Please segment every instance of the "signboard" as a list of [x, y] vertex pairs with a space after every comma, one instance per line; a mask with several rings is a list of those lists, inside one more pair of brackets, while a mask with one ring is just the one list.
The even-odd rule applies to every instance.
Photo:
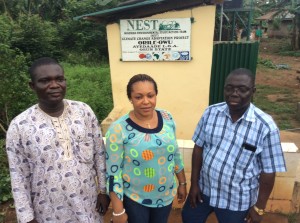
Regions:
[[121, 41], [122, 53], [122, 60], [125, 61], [190, 61], [191, 59], [190, 51], [191, 31], [191, 18], [177, 18], [175, 19], [132, 19], [120, 20]]

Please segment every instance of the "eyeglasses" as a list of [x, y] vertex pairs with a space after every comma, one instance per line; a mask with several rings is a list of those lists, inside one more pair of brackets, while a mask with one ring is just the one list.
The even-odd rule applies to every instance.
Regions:
[[248, 92], [249, 90], [253, 88], [253, 85], [252, 87], [242, 86], [238, 86], [226, 85], [224, 88], [224, 92], [228, 94], [231, 94], [235, 92], [235, 91], [239, 94], [244, 94]]

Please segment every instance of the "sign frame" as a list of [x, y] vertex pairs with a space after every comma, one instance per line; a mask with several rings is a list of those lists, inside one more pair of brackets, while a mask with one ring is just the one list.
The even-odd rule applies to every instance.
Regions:
[[191, 30], [192, 18], [166, 18], [164, 19], [124, 19], [120, 20], [120, 35], [121, 41], [122, 61], [191, 61]]

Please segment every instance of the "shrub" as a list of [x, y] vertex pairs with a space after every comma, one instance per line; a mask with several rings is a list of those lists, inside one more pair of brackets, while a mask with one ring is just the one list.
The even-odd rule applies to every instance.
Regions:
[[[27, 58], [18, 50], [11, 50], [8, 46], [0, 44], [0, 75], [1, 79], [0, 96], [0, 124], [5, 130], [12, 119], [22, 111], [28, 107], [33, 102], [34, 98], [32, 93], [28, 86], [29, 79], [27, 75]], [[1, 133], [0, 129], [0, 138], [3, 138], [4, 134], [3, 128]]]
[[272, 29], [275, 30], [279, 30], [280, 28], [281, 23], [281, 19], [279, 18], [275, 18], [272, 23]]
[[91, 106], [98, 118], [100, 122], [105, 118], [111, 110], [113, 106], [111, 89], [111, 85], [110, 74], [108, 65], [94, 66], [72, 65], [64, 62], [63, 66], [65, 71], [65, 75], [67, 79], [67, 93], [66, 97], [70, 99], [82, 101], [86, 103]]
[[107, 60], [108, 56], [108, 48], [107, 43], [105, 26], [101, 24], [91, 23], [92, 22], [82, 21], [65, 20], [59, 22], [58, 27], [59, 35], [61, 36], [64, 49], [64, 61], [69, 62], [75, 64], [86, 64], [99, 63], [102, 59]]
[[270, 60], [268, 59], [264, 59], [260, 57], [259, 56], [258, 61], [257, 63], [262, 65], [268, 68], [275, 69], [276, 69], [276, 65]]
[[12, 38], [12, 46], [21, 50], [23, 53], [31, 55], [31, 59], [34, 60], [40, 57], [46, 56], [53, 57], [57, 59], [61, 58], [61, 50], [60, 48], [61, 40], [59, 35], [55, 24], [47, 21], [43, 21], [38, 15], [20, 15], [17, 21], [16, 20], [17, 25], [14, 31]]
[[6, 155], [4, 143], [4, 139], [1, 139], [0, 142], [0, 203], [7, 201], [12, 198], [11, 188], [10, 177], [9, 173], [7, 157]]
[[14, 25], [11, 19], [8, 17], [4, 15], [0, 15], [0, 31], [1, 29], [0, 36], [0, 43], [4, 44], [8, 46], [10, 46], [12, 34], [13, 32], [13, 27]]

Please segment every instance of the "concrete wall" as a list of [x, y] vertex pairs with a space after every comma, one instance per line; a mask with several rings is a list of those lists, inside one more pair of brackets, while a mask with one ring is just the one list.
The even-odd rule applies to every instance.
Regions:
[[144, 73], [148, 74], [154, 78], [158, 85], [157, 107], [165, 109], [171, 112], [177, 124], [177, 138], [190, 139], [197, 123], [204, 110], [208, 106], [209, 100], [210, 78], [212, 60], [213, 40], [215, 17], [215, 6], [201, 6], [195, 8], [179, 11], [173, 11], [155, 15], [148, 18], [187, 18], [194, 17], [194, 22], [191, 27], [191, 52], [192, 60], [188, 62], [124, 62], [120, 61], [121, 55], [120, 26], [116, 23], [107, 25], [107, 32], [110, 64], [112, 85], [114, 108], [110, 115], [102, 122], [102, 130], [105, 133], [108, 126], [115, 120], [125, 113], [130, 111], [132, 107], [127, 98], [126, 93], [126, 86], [130, 78], [134, 75], [140, 73]]
[[[300, 165], [299, 167], [300, 154], [297, 147], [294, 143], [282, 143], [282, 146], [287, 167], [287, 172], [283, 173], [277, 173], [274, 187], [267, 204], [266, 211], [269, 212], [277, 212], [284, 213], [299, 212], [300, 198]], [[194, 144], [192, 140], [178, 140], [178, 144], [184, 160], [186, 176], [187, 177], [188, 189], [190, 186], [191, 162], [192, 152]], [[177, 208], [183, 207], [177, 203], [175, 198], [173, 206]]]
[[299, 201], [298, 196], [299, 187], [298, 182], [300, 182], [299, 162], [300, 158], [300, 154], [297, 147], [294, 143], [282, 143], [283, 150], [287, 168], [287, 172], [279, 173], [276, 174], [276, 178], [274, 187], [269, 199], [267, 206], [267, 211], [274, 212], [290, 213], [291, 212], [299, 212]]

